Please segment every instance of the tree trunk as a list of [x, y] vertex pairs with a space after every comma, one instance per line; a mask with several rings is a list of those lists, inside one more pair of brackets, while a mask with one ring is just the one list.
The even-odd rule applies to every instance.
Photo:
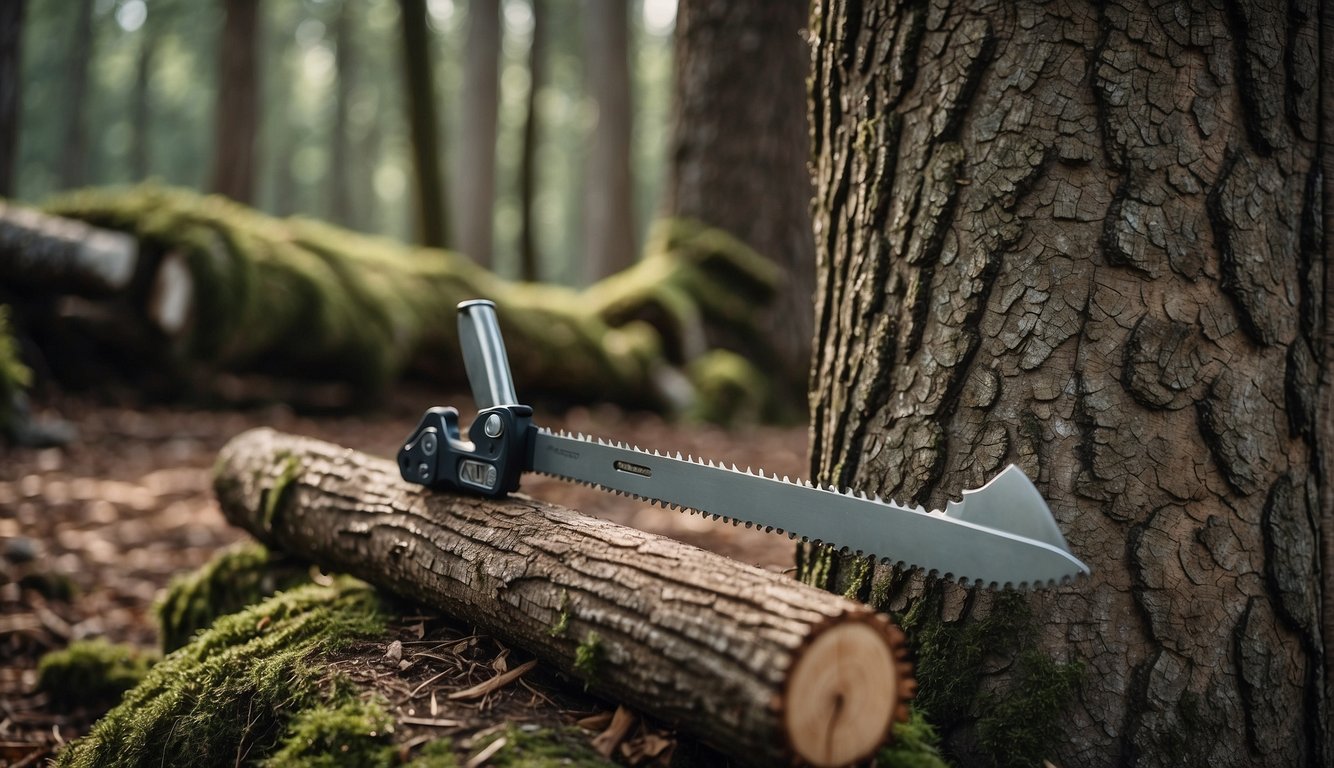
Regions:
[[902, 658], [901, 634], [884, 618], [851, 601], [703, 550], [529, 499], [490, 500], [429, 492], [401, 481], [396, 464], [325, 443], [259, 429], [236, 437], [220, 454], [215, 486], [224, 515], [268, 545], [366, 580], [416, 602], [430, 605], [536, 655], [541, 661], [582, 680], [588, 688], [681, 727], [746, 764], [773, 765], [791, 762], [794, 754], [815, 765], [840, 765], [867, 756], [884, 740], [894, 717], [907, 717], [902, 701], [912, 694], [911, 668]]
[[358, 26], [356, 15], [357, 3], [353, 0], [343, 0], [336, 18], [334, 30], [335, 51], [336, 55], [334, 121], [332, 126], [328, 202], [331, 220], [339, 225], [354, 228], [361, 228], [363, 219], [359, 215], [354, 202], [356, 186], [368, 183], [366, 178], [354, 172], [349, 117], [359, 67], [355, 37]]
[[[1316, 156], [1329, 105], [1321, 111], [1316, 73], [1329, 71], [1329, 29], [1322, 43], [1314, 2], [1282, 6], [1239, 0], [1226, 8], [1155, 9], [1138, 4], [907, 4], [821, 0], [813, 10], [812, 124], [818, 265], [811, 463], [820, 480], [938, 506], [951, 489], [973, 487], [1012, 461], [1036, 479], [1093, 580], [1015, 603], [803, 552], [804, 576], [908, 613], [905, 627], [918, 645], [922, 709], [945, 730], [949, 750], [964, 763], [990, 758], [1003, 764], [1281, 766], [1330, 764], [1329, 585], [1321, 583], [1320, 542], [1329, 540], [1328, 420], [1317, 423], [1318, 382], [1329, 382], [1329, 300], [1321, 229], [1328, 214]], [[1004, 625], [1008, 638], [983, 631]]]
[[535, 213], [534, 208], [537, 191], [537, 154], [540, 117], [538, 110], [538, 97], [546, 79], [546, 10], [542, 0], [531, 0], [533, 26], [528, 60], [529, 68], [529, 90], [527, 98], [520, 171], [519, 193], [520, 197], [520, 280], [535, 282], [541, 279], [539, 251], [537, 247]]
[[493, 267], [493, 218], [495, 191], [497, 125], [500, 99], [499, 74], [501, 43], [500, 0], [470, 0], [467, 13], [468, 25], [461, 129], [456, 204], [458, 212], [459, 250], [487, 268]]
[[[1328, 444], [1329, 436], [1334, 434], [1334, 366], [1330, 362], [1334, 353], [1334, 279], [1325, 275], [1323, 298], [1323, 336], [1317, 348], [1321, 367], [1320, 387], [1321, 391], [1317, 431], [1326, 441], [1317, 447], [1320, 458], [1320, 513], [1318, 529], [1322, 544], [1323, 604], [1322, 628], [1325, 658], [1325, 687], [1327, 701], [1334, 698], [1334, 481], [1334, 448]], [[1324, 2], [1320, 7], [1320, 79], [1319, 156], [1321, 165], [1320, 214], [1312, 223], [1317, 226], [1313, 235], [1318, 245], [1318, 255], [1322, 264], [1329, 265], [1334, 255], [1334, 150], [1334, 120], [1330, 114], [1330, 105], [1334, 105], [1334, 9]], [[1327, 734], [1326, 755], [1334, 754], [1334, 734]]]
[[623, 0], [588, 0], [585, 7], [585, 65], [588, 90], [597, 106], [597, 117], [588, 154], [585, 205], [585, 250], [586, 280], [592, 282], [624, 269], [634, 263], [636, 255], [630, 156], [632, 121], [628, 55], [628, 3]]
[[73, 33], [69, 45], [66, 64], [67, 94], [64, 128], [64, 139], [61, 154], [60, 181], [62, 188], [68, 189], [82, 186], [87, 183], [88, 151], [88, 142], [86, 122], [89, 72], [94, 52], [94, 32], [92, 26], [94, 0], [82, 0], [79, 5]]
[[131, 108], [131, 120], [133, 128], [130, 162], [132, 176], [137, 182], [147, 179], [151, 173], [151, 78], [162, 24], [158, 17], [162, 12], [154, 8], [139, 31], [140, 45], [136, 65], [136, 71]]
[[15, 173], [17, 168], [22, 98], [22, 40], [25, 0], [13, 0], [0, 5], [0, 197], [12, 197], [16, 191]]
[[239, 202], [250, 203], [254, 200], [256, 181], [256, 159], [260, 109], [259, 56], [259, 0], [224, 0], [225, 19], [219, 53], [218, 86], [215, 120], [215, 149], [212, 190]]
[[666, 216], [690, 218], [729, 232], [784, 269], [787, 281], [764, 321], [776, 358], [775, 372], [785, 379], [794, 396], [805, 391], [810, 364], [815, 257], [810, 215], [809, 145], [804, 84], [810, 55], [801, 33], [807, 21], [809, 3], [804, 0], [683, 0], [677, 10], [674, 51], [675, 85], [669, 164], [663, 207]]
[[426, 0], [399, 0], [401, 25], [406, 107], [408, 112], [415, 182], [416, 229], [419, 243], [424, 246], [442, 248], [447, 244], [447, 215], [441, 163], [435, 102], [436, 97], [431, 59]]

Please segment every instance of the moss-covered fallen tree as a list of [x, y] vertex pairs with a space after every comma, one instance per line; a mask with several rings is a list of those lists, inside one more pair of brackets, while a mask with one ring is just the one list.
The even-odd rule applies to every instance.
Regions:
[[[611, 401], [658, 408], [711, 407], [700, 397], [763, 389], [764, 378], [751, 366], [709, 364], [716, 339], [725, 338], [738, 349], [762, 351], [770, 345], [754, 325], [754, 307], [770, 300], [780, 276], [769, 262], [723, 232], [680, 220], [659, 222], [638, 265], [582, 290], [505, 281], [454, 252], [415, 248], [300, 218], [277, 219], [218, 197], [147, 185], [132, 188], [83, 190], [60, 197], [45, 206], [46, 213], [132, 236], [136, 247], [115, 256], [120, 283], [73, 277], [81, 263], [105, 265], [106, 259], [84, 258], [65, 228], [56, 227], [59, 239], [37, 237], [30, 212], [8, 207], [18, 218], [0, 215], [0, 282], [33, 294], [69, 294], [78, 302], [25, 302], [23, 319], [38, 327], [81, 315], [108, 357], [130, 367], [147, 365], [188, 374], [198, 383], [214, 372], [257, 372], [300, 380], [341, 382], [360, 401], [375, 398], [408, 371], [450, 384], [462, 383], [454, 307], [459, 301], [487, 297], [497, 303], [517, 383], [523, 392], [576, 401]], [[691, 373], [706, 379], [692, 387]]]

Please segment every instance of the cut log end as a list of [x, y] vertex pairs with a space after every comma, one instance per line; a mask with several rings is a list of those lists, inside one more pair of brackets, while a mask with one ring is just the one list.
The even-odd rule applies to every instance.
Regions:
[[793, 664], [784, 698], [784, 727], [794, 752], [805, 761], [815, 766], [841, 766], [866, 758], [884, 742], [895, 720], [906, 716], [906, 701], [915, 690], [906, 656], [902, 633], [887, 622], [873, 620], [834, 624], [814, 638]]

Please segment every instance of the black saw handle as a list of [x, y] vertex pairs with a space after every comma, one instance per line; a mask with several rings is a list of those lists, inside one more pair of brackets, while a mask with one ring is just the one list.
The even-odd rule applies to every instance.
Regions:
[[400, 471], [404, 480], [436, 489], [452, 489], [498, 498], [518, 489], [521, 472], [530, 466], [534, 427], [531, 423], [532, 408], [517, 402], [507, 356], [493, 303], [485, 299], [459, 303], [459, 339], [468, 378], [479, 412], [468, 431], [468, 441], [461, 438], [458, 410], [452, 407], [433, 407], [428, 410], [398, 453]]

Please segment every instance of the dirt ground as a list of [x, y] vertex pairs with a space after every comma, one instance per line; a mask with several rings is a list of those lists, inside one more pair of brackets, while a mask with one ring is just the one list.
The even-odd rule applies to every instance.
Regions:
[[[427, 406], [469, 403], [471, 397], [410, 390], [398, 394], [377, 413], [349, 416], [303, 417], [281, 406], [245, 411], [211, 411], [161, 407], [138, 409], [99, 404], [85, 398], [57, 397], [44, 408], [77, 426], [79, 438], [67, 447], [38, 450], [0, 446], [0, 765], [36, 765], [61, 744], [85, 732], [97, 711], [56, 712], [33, 688], [40, 655], [81, 638], [98, 637], [152, 648], [158, 643], [149, 613], [152, 601], [174, 575], [193, 569], [245, 535], [225, 523], [212, 496], [210, 466], [227, 439], [251, 427], [264, 426], [317, 437], [378, 455], [391, 456]], [[707, 426], [672, 424], [653, 414], [627, 413], [613, 407], [576, 408], [561, 414], [537, 412], [538, 424], [624, 440], [643, 446], [721, 459], [791, 476], [806, 475], [806, 429], [759, 427], [729, 431]], [[718, 523], [550, 478], [532, 475], [525, 477], [523, 492], [594, 515], [682, 540], [761, 567], [782, 570], [792, 567], [794, 547], [785, 537]]]

